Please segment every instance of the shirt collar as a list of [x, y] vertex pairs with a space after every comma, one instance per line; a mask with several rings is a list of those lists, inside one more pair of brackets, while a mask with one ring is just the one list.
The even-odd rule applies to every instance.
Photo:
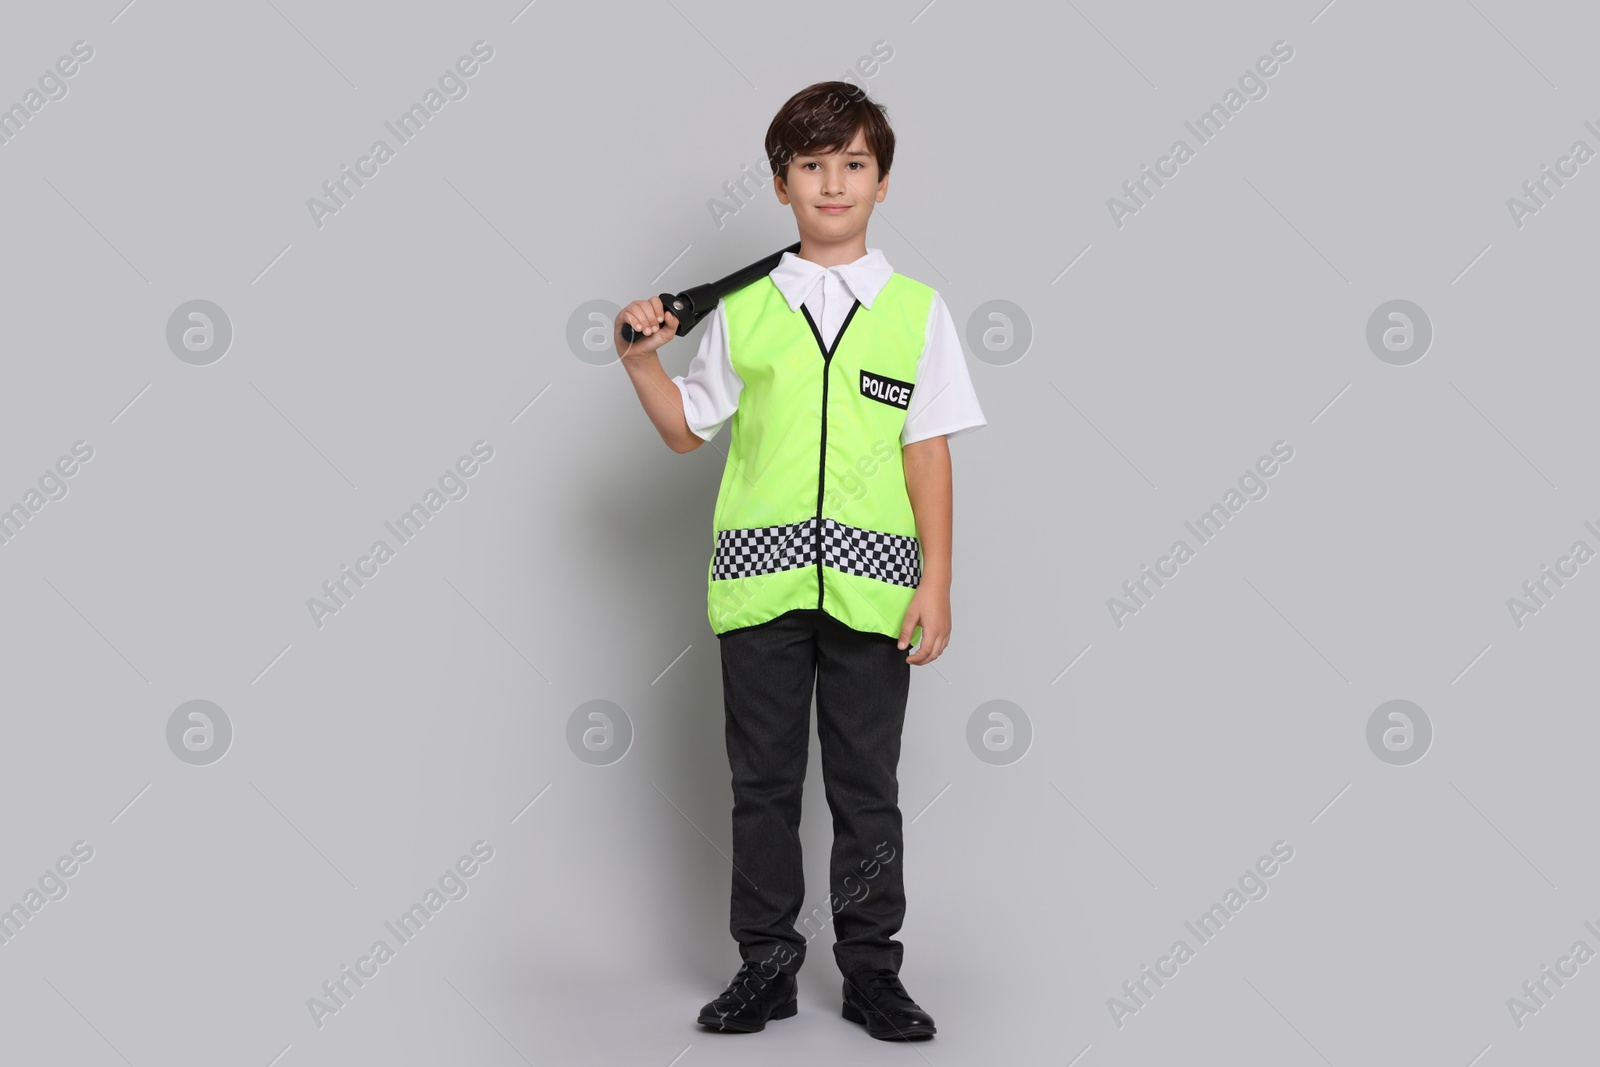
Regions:
[[852, 262], [834, 267], [824, 267], [786, 251], [770, 275], [792, 310], [796, 312], [824, 275], [831, 271], [841, 280], [854, 298], [869, 310], [879, 292], [893, 274], [893, 269], [879, 249], [869, 249], [865, 255]]

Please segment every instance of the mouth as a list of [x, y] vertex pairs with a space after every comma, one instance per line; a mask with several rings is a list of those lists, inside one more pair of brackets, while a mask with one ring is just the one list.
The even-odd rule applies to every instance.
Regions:
[[819, 205], [817, 210], [830, 214], [841, 214], [850, 210], [853, 205]]

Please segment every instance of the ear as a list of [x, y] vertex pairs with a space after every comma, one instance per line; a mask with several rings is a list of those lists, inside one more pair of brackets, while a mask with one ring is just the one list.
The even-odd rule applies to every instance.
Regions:
[[787, 193], [786, 184], [782, 176], [778, 174], [774, 174], [773, 179], [773, 186], [776, 194], [781, 204], [786, 205], [790, 203], [789, 197]]
[[886, 197], [889, 178], [889, 174], [885, 173], [881, 178], [878, 184], [875, 197], [875, 202], [882, 202]]

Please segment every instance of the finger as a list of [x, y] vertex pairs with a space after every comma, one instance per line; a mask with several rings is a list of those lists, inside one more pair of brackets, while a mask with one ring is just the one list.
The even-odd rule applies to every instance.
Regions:
[[624, 354], [630, 354], [640, 351], [644, 342], [643, 330], [636, 318], [628, 323], [634, 328], [633, 340], [622, 339], [619, 331], [619, 339], [624, 348]]
[[623, 310], [623, 314], [630, 326], [638, 333], [642, 333], [647, 319], [646, 307], [642, 301], [632, 301]]

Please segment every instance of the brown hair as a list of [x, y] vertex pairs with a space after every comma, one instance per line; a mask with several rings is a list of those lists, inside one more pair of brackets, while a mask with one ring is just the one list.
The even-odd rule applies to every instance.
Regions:
[[815, 83], [798, 92], [785, 103], [774, 118], [766, 134], [765, 147], [771, 171], [787, 181], [787, 166], [796, 155], [841, 151], [849, 145], [858, 131], [862, 131], [867, 146], [877, 161], [880, 179], [889, 173], [894, 151], [895, 139], [883, 106], [872, 100], [862, 88], [844, 80]]

